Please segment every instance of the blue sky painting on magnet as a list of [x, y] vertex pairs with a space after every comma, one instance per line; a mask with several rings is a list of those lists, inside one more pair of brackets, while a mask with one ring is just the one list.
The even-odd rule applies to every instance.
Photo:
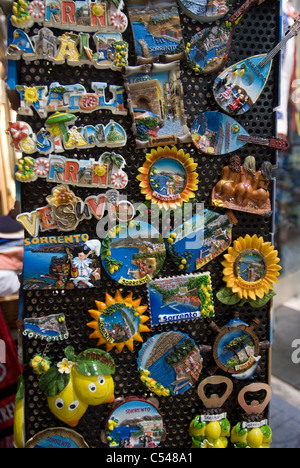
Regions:
[[207, 22], [220, 19], [229, 11], [229, 6], [236, 2], [229, 0], [179, 0], [179, 3], [183, 10], [187, 15], [192, 17], [198, 19], [198, 21]]
[[219, 213], [204, 209], [203, 211], [181, 225], [171, 232], [169, 238], [166, 243], [168, 253], [180, 272], [192, 273], [200, 269], [228, 249], [232, 240], [232, 225], [228, 217]]

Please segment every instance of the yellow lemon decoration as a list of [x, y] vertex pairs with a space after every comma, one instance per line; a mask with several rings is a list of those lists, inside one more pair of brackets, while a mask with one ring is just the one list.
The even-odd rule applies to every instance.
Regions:
[[271, 429], [267, 424], [263, 424], [259, 427], [250, 428], [244, 427], [240, 422], [231, 430], [231, 441], [234, 445], [235, 448], [252, 448], [256, 449], [261, 448], [270, 448], [270, 444], [272, 443], [272, 433]]
[[222, 419], [213, 421], [205, 421], [206, 417], [197, 416], [190, 424], [189, 429], [189, 434], [192, 438], [192, 444], [193, 448], [227, 448], [228, 444], [228, 437], [230, 437], [230, 424], [227, 418]]

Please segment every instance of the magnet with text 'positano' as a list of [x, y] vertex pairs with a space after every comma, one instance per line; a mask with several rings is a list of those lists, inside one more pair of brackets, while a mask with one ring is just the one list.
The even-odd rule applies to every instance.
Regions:
[[120, 398], [114, 402], [114, 406], [107, 417], [105, 425], [105, 432], [102, 437], [104, 442], [112, 448], [153, 448], [158, 447], [165, 438], [165, 430], [163, 417], [159, 410], [158, 402], [153, 398], [146, 399], [141, 397], [130, 396], [132, 397]]
[[[207, 378], [200, 383], [198, 387], [198, 395], [206, 408], [206, 410], [201, 414], [196, 416], [191, 422], [189, 428], [189, 434], [192, 438], [192, 444], [193, 448], [227, 448], [230, 435], [231, 426], [227, 416], [227, 412], [221, 408], [230, 396], [233, 390], [233, 383], [229, 378], [221, 376], [213, 376]], [[208, 394], [208, 386], [212, 386], [217, 393]], [[225, 386], [225, 391], [221, 386]]]
[[138, 370], [140, 373], [140, 379], [149, 390], [159, 396], [169, 396], [178, 395], [184, 393], [192, 387], [198, 380], [202, 371], [203, 363], [203, 359], [195, 342], [186, 334], [180, 332], [170, 331], [154, 335], [143, 344], [138, 356]]
[[158, 62], [167, 62], [184, 59], [185, 55], [180, 18], [177, 5], [176, 0], [144, 0], [137, 2], [134, 0], [130, 0], [126, 2], [128, 10], [128, 15], [131, 23], [135, 44], [135, 50], [138, 64]]
[[102, 240], [101, 256], [102, 264], [107, 273], [117, 282], [126, 286], [136, 286], [145, 284], [152, 280], [161, 270], [165, 261], [166, 255], [166, 250], [164, 240], [156, 228], [144, 222], [132, 220], [128, 223], [124, 223], [112, 228], [109, 232], [106, 238]]
[[142, 167], [138, 169], [140, 174], [136, 177], [140, 182], [141, 193], [145, 196], [146, 200], [158, 205], [159, 208], [165, 211], [169, 210], [170, 208], [175, 209], [182, 206], [184, 202], [188, 202], [195, 198], [195, 193], [198, 189], [198, 175], [196, 170], [198, 165], [192, 157], [187, 153], [174, 147], [167, 147], [159, 147], [146, 154], [146, 159]]
[[103, 124], [82, 126], [78, 127], [74, 125], [77, 118], [76, 115], [65, 112], [54, 112], [45, 122], [45, 126], [36, 135], [28, 123], [20, 121], [16, 122], [10, 122], [7, 132], [11, 138], [11, 144], [16, 150], [29, 155], [37, 152], [43, 155], [47, 155], [51, 153], [62, 153], [68, 150], [93, 148], [106, 146], [109, 148], [125, 147], [127, 140], [127, 134], [123, 127], [118, 123], [112, 120], [105, 126]]
[[222, 171], [221, 180], [217, 183], [212, 192], [211, 199], [211, 205], [216, 207], [256, 214], [263, 216], [272, 216], [272, 211], [270, 193], [272, 178], [272, 172], [273, 168], [271, 162], [264, 161], [261, 167], [257, 170], [255, 156], [247, 156], [242, 164], [240, 156], [235, 155], [230, 158], [228, 165], [224, 167]]
[[184, 96], [183, 87], [180, 76], [180, 62], [176, 61], [168, 64], [148, 64], [132, 67], [124, 67], [122, 72], [124, 79], [124, 84], [128, 97], [128, 107], [133, 119], [133, 131], [136, 138], [136, 145], [141, 148], [154, 147], [165, 145], [173, 145], [183, 143], [188, 143], [192, 142], [190, 130], [187, 126], [187, 120], [184, 109]]
[[278, 252], [274, 248], [271, 242], [265, 242], [263, 237], [245, 235], [245, 238], [241, 237], [234, 241], [233, 246], [228, 248], [228, 253], [224, 255], [223, 268], [223, 279], [227, 286], [221, 289], [217, 294], [218, 300], [227, 305], [236, 305], [242, 307], [247, 301], [253, 308], [259, 308], [264, 306], [276, 295], [274, 291], [274, 283], [277, 283], [281, 268], [279, 264]]
[[68, 428], [59, 427], [55, 428], [50, 428], [40, 432], [36, 434], [30, 439], [26, 443], [24, 448], [38, 448], [47, 449], [51, 448], [62, 449], [88, 449], [89, 447], [83, 437], [78, 433]]
[[[262, 383], [253, 383], [243, 388], [238, 395], [238, 401], [241, 407], [245, 411], [245, 415], [242, 416], [242, 420], [235, 425], [231, 432], [231, 441], [234, 445], [234, 448], [250, 448], [254, 449], [263, 448], [270, 448], [270, 444], [272, 443], [272, 431], [269, 425], [268, 419], [264, 416], [264, 412], [271, 400], [272, 396], [272, 389], [268, 384]], [[249, 393], [252, 398], [251, 403], [249, 403]], [[248, 394], [247, 401], [246, 400], [246, 394]]]
[[120, 354], [125, 346], [132, 352], [134, 349], [134, 341], [143, 342], [142, 333], [151, 331], [145, 324], [149, 319], [148, 315], [143, 314], [147, 311], [148, 306], [143, 306], [141, 297], [134, 300], [133, 293], [123, 297], [120, 291], [117, 291], [114, 297], [107, 293], [105, 295], [105, 302], [96, 301], [96, 305], [97, 309], [92, 309], [88, 312], [94, 320], [86, 325], [95, 331], [90, 335], [90, 339], [98, 339], [97, 345], [101, 346], [102, 344], [106, 345], [106, 350], [109, 351], [115, 347]]
[[39, 379], [39, 388], [46, 395], [49, 408], [55, 417], [72, 428], [76, 427], [81, 419], [85, 414], [89, 406], [98, 406], [104, 404], [111, 404], [114, 400], [114, 381], [112, 375], [115, 371], [115, 364], [113, 358], [107, 353], [102, 350], [96, 349], [88, 349], [77, 355], [76, 355], [73, 347], [69, 346], [64, 351], [65, 357], [42, 374]]
[[129, 201], [121, 199], [119, 192], [115, 190], [110, 190], [103, 194], [90, 196], [83, 200], [75, 195], [70, 189], [68, 185], [59, 185], [54, 188], [46, 199], [47, 205], [39, 208], [31, 212], [22, 213], [16, 217], [31, 237], [38, 237], [39, 231], [46, 231], [54, 229], [64, 232], [69, 232], [74, 231], [83, 220], [95, 218], [98, 221], [104, 218], [105, 213], [107, 208], [109, 219], [115, 223], [117, 219], [121, 222], [131, 220], [134, 216], [135, 211], [133, 206]]
[[[218, 15], [221, 19], [221, 21], [200, 29], [191, 39], [186, 45], [187, 61], [188, 65], [196, 72], [202, 74], [212, 74], [217, 72], [224, 67], [230, 55], [232, 41], [236, 27], [245, 14], [254, 6], [262, 4], [265, 0], [247, 0], [239, 6], [237, 10], [228, 12], [228, 8], [234, 6], [232, 1], [222, 0], [214, 0], [210, 2], [205, 0], [201, 0], [194, 2], [187, 0], [180, 0], [189, 16], [202, 16], [200, 20], [208, 14], [213, 21], [213, 15]], [[223, 16], [228, 13], [226, 17]]]
[[261, 146], [266, 146], [271, 148], [284, 150], [288, 149], [289, 145], [288, 141], [283, 138], [264, 138], [250, 135], [236, 120], [229, 116], [220, 112], [209, 112], [203, 113], [193, 121], [191, 132], [194, 146], [203, 153], [211, 155], [225, 155], [237, 151], [249, 143]]
[[124, 170], [126, 163], [122, 156], [113, 152], [104, 152], [98, 160], [92, 159], [71, 159], [58, 155], [50, 155], [47, 157], [40, 157], [36, 159], [30, 156], [24, 157], [18, 160], [17, 170], [15, 176], [18, 182], [25, 183], [33, 182], [40, 178], [46, 179], [47, 182], [57, 183], [88, 188], [110, 188], [118, 190], [126, 188], [128, 181], [128, 176]]
[[226, 214], [223, 215], [203, 208], [201, 212], [177, 227], [171, 232], [166, 242], [167, 250], [171, 259], [180, 272], [192, 273], [199, 270], [204, 266], [226, 251], [231, 244], [232, 238], [232, 222]]
[[[101, 264], [100, 257], [101, 243], [99, 239], [93, 239], [87, 234], [71, 234], [71, 235], [47, 237], [40, 237], [26, 238], [24, 242], [24, 260], [23, 283], [23, 289], [28, 290], [53, 290], [78, 289], [99, 287], [101, 276]], [[42, 327], [47, 329], [44, 317]]]
[[[56, 111], [71, 113], [87, 113], [102, 110], [108, 110], [117, 115], [127, 115], [128, 112], [124, 105], [124, 87], [116, 85], [109, 85], [105, 82], [91, 82], [91, 92], [88, 92], [82, 84], [76, 84], [62, 85], [58, 82], [54, 82], [49, 86], [35, 86], [17, 85], [16, 89], [20, 95], [20, 106], [18, 110], [19, 115], [31, 116], [34, 115], [34, 111], [38, 114], [40, 118], [47, 118], [48, 114]], [[112, 97], [107, 102], [106, 98], [106, 93], [107, 87]]]
[[148, 294], [151, 312], [152, 325], [166, 325], [170, 323], [179, 322], [189, 320], [195, 320], [201, 318], [210, 318], [214, 316], [214, 305], [211, 278], [210, 273], [201, 273], [192, 275], [163, 278], [156, 279], [148, 283]]

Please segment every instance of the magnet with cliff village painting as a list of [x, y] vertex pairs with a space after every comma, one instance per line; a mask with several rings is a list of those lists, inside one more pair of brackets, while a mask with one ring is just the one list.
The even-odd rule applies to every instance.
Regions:
[[105, 434], [103, 434], [103, 440], [112, 448], [153, 448], [158, 447], [165, 438], [166, 432], [163, 417], [159, 410], [158, 402], [153, 398], [146, 399], [141, 397], [136, 397], [132, 396], [125, 398], [120, 398], [116, 400], [113, 408], [107, 417], [105, 425]]
[[116, 282], [126, 286], [136, 286], [145, 284], [152, 280], [161, 270], [165, 261], [166, 255], [166, 250], [164, 241], [156, 228], [146, 223], [132, 220], [128, 223], [111, 228], [107, 237], [102, 241], [101, 254], [102, 264], [108, 275], [113, 278]]
[[172, 261], [176, 266], [180, 272], [192, 273], [199, 270], [227, 250], [231, 244], [232, 238], [232, 222], [226, 214], [222, 214], [205, 209], [187, 221], [186, 221], [171, 232], [166, 243], [168, 253]]
[[237, 3], [236, 0], [216, 0], [212, 1], [206, 0], [177, 0], [184, 13], [202, 23], [216, 21], [221, 19], [228, 13], [229, 9]]
[[152, 325], [166, 325], [171, 323], [187, 321], [214, 317], [214, 308], [212, 284], [210, 273], [179, 276], [177, 277], [159, 278], [148, 283], [148, 294], [150, 305]]
[[194, 386], [198, 380], [202, 371], [203, 361], [200, 351], [193, 339], [186, 334], [180, 332], [170, 331], [154, 335], [143, 344], [138, 357], [138, 370], [140, 373], [140, 379], [149, 390], [159, 396], [169, 396], [178, 395], [184, 393]]
[[181, 23], [176, 0], [152, 0], [148, 1], [142, 0], [138, 2], [130, 0], [126, 2], [128, 10], [128, 15], [130, 20], [135, 42], [135, 48], [138, 64], [155, 62], [180, 60], [185, 57], [184, 47], [182, 37]]
[[267, 161], [263, 162], [260, 169], [257, 168], [256, 160], [254, 156], [248, 156], [242, 165], [241, 159], [237, 154], [230, 158], [228, 165], [223, 168], [222, 172], [221, 179], [216, 185], [213, 190], [211, 198], [211, 205], [215, 207], [255, 214], [265, 216], [272, 216], [272, 210], [270, 193], [272, 180], [272, 172], [273, 168], [271, 163]]
[[129, 110], [133, 119], [133, 131], [135, 135], [137, 147], [142, 148], [172, 145], [191, 142], [191, 136], [189, 128], [187, 126], [187, 119], [185, 114], [183, 101], [184, 95], [182, 83], [180, 77], [180, 62], [176, 61], [166, 64], [147, 64], [134, 67], [125, 67], [122, 73], [125, 81], [124, 85], [128, 96], [128, 104]]

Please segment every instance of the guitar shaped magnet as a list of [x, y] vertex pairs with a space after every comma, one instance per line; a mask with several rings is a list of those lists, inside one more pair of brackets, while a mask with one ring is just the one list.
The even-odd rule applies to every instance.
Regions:
[[191, 133], [195, 147], [204, 153], [214, 155], [222, 155], [229, 154], [238, 150], [249, 143], [261, 146], [267, 146], [279, 150], [286, 150], [290, 147], [287, 139], [273, 138], [263, 138], [250, 135], [236, 120], [229, 116], [220, 112], [205, 112], [199, 115], [192, 125]]
[[[223, 68], [227, 61], [230, 52], [232, 41], [236, 26], [245, 14], [254, 6], [262, 4], [265, 0], [247, 0], [238, 10], [223, 20], [221, 24], [215, 24], [212, 26], [206, 27], [192, 37], [191, 41], [186, 46], [187, 63], [191, 69], [202, 74], [211, 74], [219, 72]], [[211, 2], [212, 4], [228, 3], [220, 0], [219, 2]], [[206, 0], [203, 0], [203, 3], [207, 3]], [[202, 3], [200, 0], [196, 3]]]
[[300, 30], [300, 16], [289, 32], [279, 44], [268, 54], [264, 54], [253, 56], [239, 62], [222, 72], [216, 79], [214, 83], [213, 91], [216, 102], [222, 110], [231, 115], [239, 115], [249, 111], [258, 100], [266, 85], [272, 68], [274, 58], [289, 40], [298, 34]]

